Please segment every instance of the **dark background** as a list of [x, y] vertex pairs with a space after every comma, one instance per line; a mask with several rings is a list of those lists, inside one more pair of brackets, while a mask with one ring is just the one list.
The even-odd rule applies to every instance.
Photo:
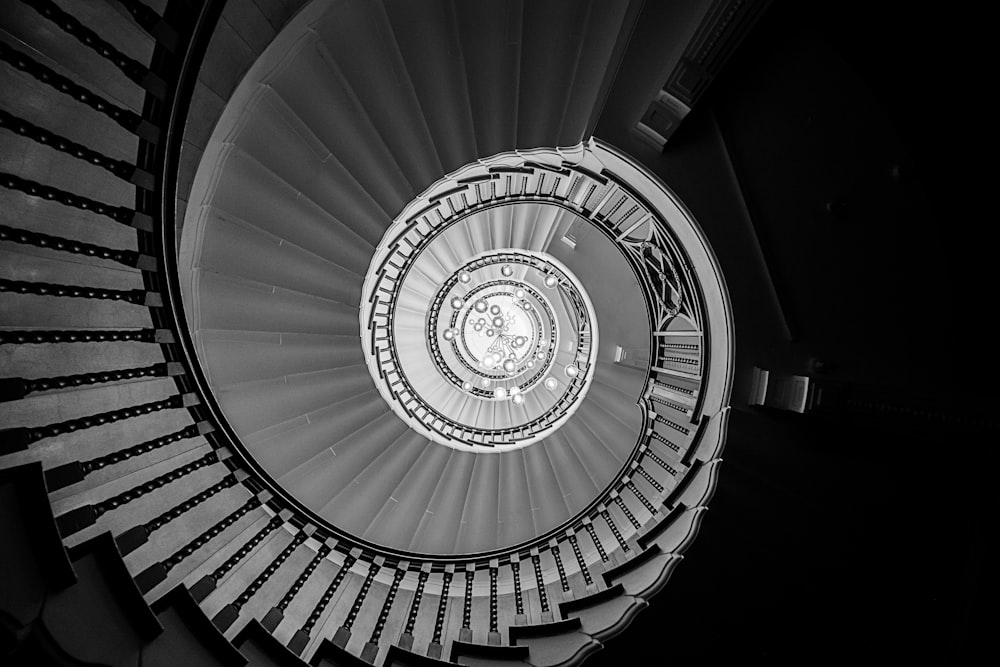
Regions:
[[[986, 567], [986, 451], [997, 439], [995, 411], [997, 360], [992, 352], [995, 218], [981, 202], [995, 188], [986, 180], [989, 77], [983, 76], [984, 18], [903, 2], [801, 2], [775, 0], [659, 156], [637, 144], [614, 118], [613, 98], [596, 134], [636, 154], [680, 194], [708, 234], [725, 274], [733, 302], [737, 352], [733, 413], [717, 491], [697, 539], [665, 589], [630, 628], [587, 664], [610, 665], [680, 662], [748, 658], [804, 663], [873, 658], [964, 662], [985, 634], [982, 582]], [[881, 388], [890, 396], [983, 419], [988, 424], [901, 416], [822, 418], [745, 407], [751, 366], [806, 373], [812, 358], [826, 362], [823, 378]], [[731, 191], [741, 191], [762, 251], [756, 268], [749, 264], [736, 213], [721, 203]], [[656, 40], [660, 2], [646, 2], [632, 41]], [[632, 45], [614, 87], [625, 95], [633, 53]], [[781, 312], [766, 297], [761, 276], [772, 277]], [[782, 335], [782, 313], [792, 336]], [[726, 170], [730, 161], [738, 186]]]

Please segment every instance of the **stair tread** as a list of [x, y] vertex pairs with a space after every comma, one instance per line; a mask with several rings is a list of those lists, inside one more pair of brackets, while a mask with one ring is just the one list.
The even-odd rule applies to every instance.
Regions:
[[[224, 667], [239, 667], [248, 663], [248, 659], [234, 645], [230, 643], [205, 614], [184, 585], [178, 585], [151, 606], [166, 631], [144, 648], [142, 665], [148, 666], [176, 664], [178, 651], [185, 655], [185, 665], [200, 665], [199, 655], [203, 652], [206, 659], [211, 658]], [[183, 633], [186, 637], [179, 640], [174, 634]]]

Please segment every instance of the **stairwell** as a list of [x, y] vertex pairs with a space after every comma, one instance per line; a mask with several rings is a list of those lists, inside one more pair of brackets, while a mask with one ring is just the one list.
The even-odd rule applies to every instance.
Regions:
[[[585, 458], [461, 461], [403, 427], [374, 399], [366, 374], [298, 377], [295, 370], [363, 368], [351, 330], [368, 254], [396, 213], [440, 176], [483, 157], [529, 145], [575, 146], [588, 138], [625, 24], [629, 2], [475, 4], [390, 2], [338, 4], [339, 18], [316, 32], [292, 78], [259, 88], [262, 124], [229, 147], [257, 187], [229, 193], [230, 218], [219, 216], [218, 253], [201, 246], [224, 298], [202, 311], [203, 335], [190, 339], [182, 310], [177, 251], [199, 160], [211, 149], [211, 131], [242, 77], [299, 9], [300, 2], [221, 3], [26, 0], [3, 6], [0, 39], [0, 186], [0, 319], [0, 485], [3, 552], [2, 654], [16, 663], [270, 665], [577, 664], [622, 629], [666, 583], [696, 533], [714, 483], [727, 412], [700, 415], [681, 355], [666, 353], [687, 340], [663, 331], [663, 356], [682, 360], [653, 374], [642, 396], [652, 406], [650, 436], [626, 455], [592, 451], [632, 465], [609, 484], [576, 489], [594, 501], [580, 518], [567, 505], [550, 523], [575, 520], [545, 542], [479, 555], [448, 556], [388, 549], [362, 532], [414, 531], [410, 546], [423, 544], [411, 516], [392, 512], [391, 497], [423, 498], [424, 507], [456, 505], [436, 484], [450, 469], [461, 468], [466, 487], [526, 485], [517, 502], [556, 508], [567, 487], [596, 467]], [[318, 416], [345, 454], [369, 437], [392, 444], [379, 458], [356, 451], [339, 471], [344, 483], [324, 503], [355, 518], [356, 531], [336, 532], [282, 491], [247, 452], [282, 431], [284, 441], [310, 447], [309, 431], [264, 430], [303, 416], [292, 411], [237, 437], [230, 424], [292, 387], [306, 395], [322, 393], [326, 380], [357, 396]], [[278, 285], [345, 317], [312, 331], [295, 330], [273, 367], [211, 369], [204, 378], [195, 350], [268, 347], [260, 322], [224, 318], [257, 317], [260, 309], [226, 310], [226, 300], [246, 302]], [[612, 441], [627, 420], [619, 389], [632, 371], [610, 363], [597, 375], [592, 416], [567, 424], [554, 441]], [[290, 183], [309, 206], [272, 231], [244, 222]], [[277, 241], [284, 260], [248, 277], [246, 258]], [[380, 507], [359, 505], [350, 484], [371, 484], [376, 470], [385, 489]], [[318, 69], [340, 88], [304, 90], [293, 79]], [[312, 182], [280, 155], [318, 160]], [[390, 74], [392, 86], [366, 86], [372, 68]], [[368, 41], [349, 26], [363, 24], [383, 39]], [[498, 509], [469, 505], [466, 511], [482, 517]], [[528, 483], [527, 468], [555, 483]], [[316, 270], [281, 274], [282, 263]], [[277, 135], [290, 150], [266, 151]], [[348, 126], [309, 116], [324, 111]], [[531, 499], [532, 485], [550, 495]]]

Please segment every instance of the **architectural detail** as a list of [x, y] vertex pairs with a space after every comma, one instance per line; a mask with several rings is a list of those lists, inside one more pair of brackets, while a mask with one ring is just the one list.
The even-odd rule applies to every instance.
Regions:
[[[36, 106], [2, 111], [0, 128], [19, 148], [51, 158], [0, 175], [0, 193], [16, 210], [0, 227], [0, 242], [20, 259], [0, 279], [0, 300], [14, 327], [0, 332], [4, 355], [17, 367], [0, 381], [9, 427], [3, 433], [0, 462], [46, 513], [26, 533], [80, 566], [81, 577], [110, 573], [145, 644], [169, 626], [174, 607], [194, 616], [197, 637], [211, 637], [213, 655], [230, 655], [245, 641], [281, 642], [304, 660], [385, 662], [389, 655], [504, 657], [575, 664], [624, 626], [622, 612], [607, 631], [569, 619], [563, 605], [593, 594], [620, 595], [641, 608], [654, 590], [614, 581], [631, 564], [664, 581], [698, 526], [665, 524], [661, 505], [701, 509], [710, 497], [725, 432], [732, 354], [730, 313], [718, 267], [694, 220], [669, 190], [635, 161], [590, 136], [588, 127], [617, 63], [629, 2], [594, 3], [578, 26], [590, 41], [587, 67], [563, 73], [567, 89], [550, 102], [563, 113], [549, 129], [525, 116], [518, 132], [480, 98], [505, 49], [467, 50], [457, 79], [467, 92], [445, 99], [450, 120], [443, 135], [428, 106], [436, 95], [417, 52], [440, 44], [403, 30], [410, 4], [310, 2], [297, 14], [261, 14], [260, 3], [208, 3], [198, 12], [171, 0], [161, 16], [139, 1], [122, 0], [120, 10], [71, 11], [48, 0], [24, 0], [11, 21], [14, 41], [37, 20], [63, 38], [56, 50], [22, 39], [30, 58], [0, 39], [0, 60]], [[529, 50], [548, 42], [523, 27], [539, 24], [538, 6], [454, 6], [454, 23]], [[72, 653], [18, 619], [11, 640], [23, 657]], [[222, 73], [217, 37], [232, 30], [253, 54]], [[405, 84], [388, 88], [367, 81], [367, 63], [383, 64]], [[206, 90], [226, 106], [213, 132]], [[373, 26], [387, 39], [351, 41], [360, 25]], [[655, 530], [669, 537], [661, 546], [636, 542]], [[668, 345], [654, 339], [660, 331], [680, 336]], [[612, 353], [616, 346], [633, 353], [625, 364]], [[313, 77], [337, 89], [302, 87]], [[675, 447], [659, 447], [661, 427]], [[587, 650], [566, 648], [580, 637]]]

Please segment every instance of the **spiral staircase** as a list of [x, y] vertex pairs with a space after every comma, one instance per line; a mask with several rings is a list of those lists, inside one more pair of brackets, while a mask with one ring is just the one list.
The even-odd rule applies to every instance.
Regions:
[[[15, 662], [69, 664], [438, 665], [577, 665], [625, 627], [665, 585], [694, 537], [713, 491], [726, 430], [733, 338], [726, 290], [711, 250], [684, 205], [634, 160], [591, 136], [631, 27], [631, 2], [270, 1], [246, 2], [23, 0], [2, 7], [0, 347], [0, 509], [7, 548], [0, 613], [4, 654]], [[531, 357], [509, 348], [526, 380], [464, 361], [454, 336], [480, 334], [470, 294], [507, 294], [549, 313], [548, 339], [530, 328]]]

